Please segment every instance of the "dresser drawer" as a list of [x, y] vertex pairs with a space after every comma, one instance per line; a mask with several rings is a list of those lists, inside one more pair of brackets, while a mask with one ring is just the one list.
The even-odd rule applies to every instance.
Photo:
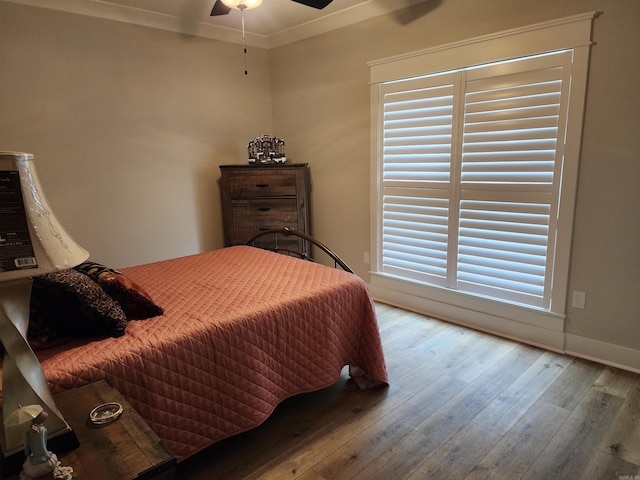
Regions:
[[246, 173], [229, 176], [229, 187], [232, 198], [272, 197], [275, 196], [296, 196], [296, 176], [295, 172], [262, 172], [260, 173]]
[[297, 237], [280, 235], [277, 239], [277, 246], [273, 237], [267, 236], [259, 238], [252, 243], [252, 246], [268, 249], [274, 249], [276, 248], [280, 251], [300, 252], [303, 251], [303, 241]]
[[[236, 244], [243, 245], [247, 243], [254, 236], [262, 231], [277, 228], [281, 228], [287, 226], [292, 227], [292, 225], [281, 224], [275, 225], [261, 227], [249, 226], [244, 226], [239, 225], [235, 226], [233, 233]], [[281, 234], [278, 238], [279, 245], [302, 245], [302, 241], [293, 236], [286, 237]], [[274, 236], [264, 236], [255, 241], [254, 246], [264, 247], [266, 245], [274, 246]]]
[[246, 224], [260, 226], [267, 226], [276, 223], [280, 225], [287, 223], [295, 225], [298, 217], [297, 202], [295, 198], [288, 199], [278, 198], [268, 198], [270, 199], [242, 200], [234, 200], [232, 203], [232, 211], [234, 224]]
[[297, 200], [294, 198], [289, 199], [275, 198], [260, 200], [261, 199], [252, 200], [234, 200], [232, 204], [233, 226], [234, 235], [236, 242], [243, 243], [260, 231], [271, 229], [278, 229], [286, 227], [298, 229], [298, 221]]

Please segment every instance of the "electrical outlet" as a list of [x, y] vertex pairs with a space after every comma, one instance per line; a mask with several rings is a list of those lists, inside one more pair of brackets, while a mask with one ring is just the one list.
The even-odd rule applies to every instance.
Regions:
[[585, 308], [586, 300], [586, 294], [585, 292], [577, 291], [573, 291], [573, 293], [572, 306], [579, 309], [583, 309]]
[[363, 257], [363, 262], [368, 265], [370, 263], [370, 259], [369, 252], [364, 252]]

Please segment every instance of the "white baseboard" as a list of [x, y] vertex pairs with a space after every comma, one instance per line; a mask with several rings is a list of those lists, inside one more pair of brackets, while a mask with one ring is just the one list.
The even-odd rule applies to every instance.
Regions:
[[428, 299], [413, 292], [400, 290], [383, 285], [378, 282], [372, 282], [369, 287], [374, 300], [463, 326], [475, 329], [556, 352], [571, 355], [640, 374], [640, 350], [634, 349], [564, 332], [564, 322], [549, 320], [535, 321], [535, 317], [522, 322], [518, 315], [504, 315], [505, 310], [496, 309], [497, 314], [487, 310], [480, 310], [451, 302]]
[[566, 334], [566, 342], [565, 351], [567, 354], [630, 371], [636, 373], [640, 373], [640, 350], [609, 343], [594, 339], [571, 334]]

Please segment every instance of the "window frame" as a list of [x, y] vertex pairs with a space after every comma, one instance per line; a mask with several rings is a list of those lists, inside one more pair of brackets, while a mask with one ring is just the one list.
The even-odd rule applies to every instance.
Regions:
[[[556, 334], [563, 331], [566, 311], [569, 268], [580, 151], [593, 20], [596, 16], [596, 11], [519, 28], [369, 63], [370, 71], [371, 133], [371, 260], [370, 287], [375, 298], [381, 301], [409, 308], [453, 321], [503, 333], [518, 338], [528, 335], [530, 342], [563, 349], [563, 340]], [[379, 194], [381, 188], [382, 150], [381, 144], [382, 122], [381, 84], [462, 69], [516, 58], [539, 55], [568, 49], [573, 50], [572, 77], [560, 193], [560, 205], [558, 209], [556, 249], [552, 280], [551, 302], [549, 309], [521, 305], [407, 280], [383, 273], [380, 268], [382, 227], [381, 214], [382, 200]]]

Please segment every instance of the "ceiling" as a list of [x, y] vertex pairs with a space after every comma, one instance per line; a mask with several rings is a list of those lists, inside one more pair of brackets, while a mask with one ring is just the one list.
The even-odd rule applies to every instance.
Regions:
[[[211, 38], [242, 44], [242, 13], [237, 9], [227, 15], [211, 17], [210, 13], [215, 0], [8, 0], [0, 0], [104, 18], [174, 31], [189, 35]], [[247, 45], [269, 48], [285, 44], [383, 14], [393, 12], [409, 6], [424, 3], [430, 0], [333, 0], [329, 6], [321, 10], [305, 6], [290, 0], [264, 0], [262, 5], [255, 9], [244, 12]]]

